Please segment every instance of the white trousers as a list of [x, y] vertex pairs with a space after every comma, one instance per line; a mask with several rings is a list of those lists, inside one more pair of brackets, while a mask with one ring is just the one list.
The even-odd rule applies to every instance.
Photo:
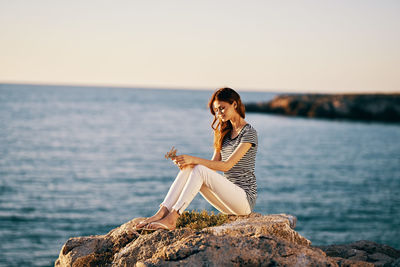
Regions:
[[230, 181], [222, 175], [202, 165], [197, 165], [193, 168], [187, 168], [180, 171], [161, 205], [165, 206], [169, 211], [176, 210], [180, 215], [185, 210], [198, 192], [212, 205], [221, 212], [225, 214], [246, 215], [251, 213], [251, 209], [244, 190]]

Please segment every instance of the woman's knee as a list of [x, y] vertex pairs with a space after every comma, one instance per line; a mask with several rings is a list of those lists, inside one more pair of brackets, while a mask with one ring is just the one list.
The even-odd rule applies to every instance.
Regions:
[[199, 165], [194, 166], [193, 168], [193, 172], [194, 174], [202, 176], [202, 177], [205, 176], [206, 172], [209, 169], [203, 165], [197, 164]]
[[194, 166], [192, 171], [197, 173], [202, 171], [202, 168], [205, 166], [198, 164]]

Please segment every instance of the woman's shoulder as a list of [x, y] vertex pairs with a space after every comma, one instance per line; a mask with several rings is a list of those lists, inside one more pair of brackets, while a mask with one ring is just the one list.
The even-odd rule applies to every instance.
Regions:
[[257, 134], [257, 132], [255, 128], [249, 123], [247, 123], [245, 127], [244, 131]]
[[256, 130], [250, 123], [246, 124], [241, 134], [242, 141], [244, 137], [244, 139], [251, 139], [251, 140], [259, 138]]

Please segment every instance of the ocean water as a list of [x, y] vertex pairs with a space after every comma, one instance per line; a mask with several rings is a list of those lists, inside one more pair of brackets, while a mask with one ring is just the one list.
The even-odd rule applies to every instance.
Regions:
[[[212, 156], [212, 134], [210, 126], [212, 118], [206, 106], [212, 91], [169, 90], [90, 87], [14, 85], [0, 84], [0, 266], [52, 266], [68, 237], [103, 234], [135, 217], [151, 216], [157, 209], [179, 170], [169, 161], [164, 159], [164, 155], [174, 145], [179, 152], [207, 158]], [[264, 214], [289, 213], [298, 217], [297, 231], [317, 245], [337, 244], [366, 239], [400, 248], [400, 126], [391, 124], [295, 118], [263, 114], [248, 113], [246, 119], [258, 130], [259, 146], [256, 165], [258, 196], [255, 211]], [[240, 92], [244, 103], [272, 99], [276, 93]], [[187, 209], [215, 211], [199, 194]]]

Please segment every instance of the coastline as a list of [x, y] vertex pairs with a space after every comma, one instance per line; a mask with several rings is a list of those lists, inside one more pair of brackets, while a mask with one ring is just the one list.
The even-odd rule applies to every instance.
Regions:
[[275, 96], [271, 101], [252, 103], [245, 103], [246, 112], [253, 112], [305, 117], [313, 118], [338, 119], [365, 121], [375, 121], [391, 123], [400, 123], [400, 93], [392, 94], [282, 94]]

